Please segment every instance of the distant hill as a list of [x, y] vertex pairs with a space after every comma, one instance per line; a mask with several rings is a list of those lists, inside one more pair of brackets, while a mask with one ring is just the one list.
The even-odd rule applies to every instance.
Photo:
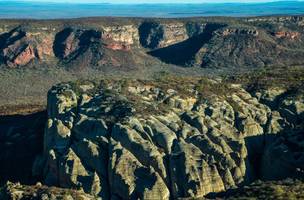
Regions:
[[0, 20], [0, 64], [12, 68], [17, 68], [29, 66], [53, 65], [78, 71], [87, 68], [110, 71], [117, 70], [126, 72], [143, 70], [145, 66], [149, 68], [156, 68], [164, 63], [181, 67], [197, 67], [215, 69], [249, 69], [261, 67], [273, 67], [299, 65], [303, 65], [304, 47], [304, 35], [303, 30], [304, 20], [303, 16], [291, 16], [287, 17], [226, 18], [222, 17], [171, 19], [137, 18], [89, 18], [69, 20]]

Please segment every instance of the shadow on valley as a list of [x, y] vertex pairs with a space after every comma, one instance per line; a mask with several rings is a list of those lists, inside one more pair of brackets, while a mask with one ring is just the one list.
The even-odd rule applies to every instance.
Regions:
[[47, 117], [46, 111], [43, 111], [32, 114], [26, 115], [22, 115], [0, 116], [0, 182], [0, 186], [8, 181], [19, 182], [26, 184], [32, 184], [37, 181], [32, 177], [32, 165], [37, 155], [42, 152], [43, 146], [43, 134]]
[[[158, 49], [148, 52], [149, 55], [159, 58], [162, 61], [169, 64], [172, 64], [184, 66], [191, 66], [196, 64], [196, 56], [197, 54], [203, 46], [205, 44], [211, 39], [214, 31], [221, 28], [225, 26], [225, 25], [218, 24], [214, 24], [210, 23], [211, 24], [207, 24], [205, 28], [203, 33], [194, 36], [182, 42], [162, 48]], [[199, 58], [197, 59], [201, 59], [203, 58]]]

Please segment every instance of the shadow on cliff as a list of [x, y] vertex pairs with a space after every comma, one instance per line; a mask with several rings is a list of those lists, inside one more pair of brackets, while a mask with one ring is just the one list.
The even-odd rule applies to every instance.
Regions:
[[21, 27], [18, 27], [14, 28], [14, 29], [7, 33], [0, 34], [0, 49], [6, 48], [8, 46], [14, 43], [22, 38], [26, 36], [26, 34], [25, 32], [21, 30]]
[[56, 57], [62, 59], [64, 58], [65, 51], [64, 53], [65, 47], [65, 42], [72, 33], [74, 31], [70, 28], [67, 28], [61, 31], [56, 34], [53, 46], [53, 51]]
[[[140, 36], [139, 41], [142, 46], [146, 48], [150, 48], [153, 49], [157, 48], [160, 42], [160, 41], [164, 39], [164, 31], [165, 33], [163, 26], [162, 27], [159, 23], [153, 22], [145, 22], [140, 25], [138, 30]], [[152, 31], [152, 35], [151, 33]]]
[[37, 180], [33, 179], [32, 174], [32, 165], [37, 155], [42, 152], [43, 146], [43, 134], [47, 117], [46, 111], [36, 113], [27, 115], [22, 115], [0, 116], [0, 182], [0, 186], [8, 181], [19, 182], [23, 184], [34, 184]]
[[196, 63], [196, 56], [197, 54], [204, 45], [205, 44], [209, 42], [213, 35], [214, 31], [223, 27], [225, 26], [223, 25], [210, 23], [206, 25], [204, 32], [198, 35], [192, 37], [182, 42], [162, 48], [158, 49], [148, 52], [149, 55], [159, 58], [162, 61], [169, 64], [172, 64], [184, 66], [191, 66], [196, 64], [200, 64], [201, 63]]
[[102, 59], [103, 51], [101, 41], [101, 32], [96, 30], [90, 29], [86, 30], [78, 29], [75, 30], [71, 28], [66, 28], [56, 34], [53, 46], [53, 51], [56, 57], [64, 64], [70, 64], [72, 65], [67, 67], [77, 66], [77, 69], [82, 69], [88, 66], [92, 65], [96, 65]]
[[284, 133], [279, 133], [277, 134], [263, 134], [263, 135], [247, 137], [245, 140], [248, 156], [248, 162], [246, 168], [247, 179], [244, 184], [247, 184], [259, 179], [263, 179], [261, 172], [262, 163], [262, 159], [265, 151], [267, 147], [271, 144], [283, 134]]
[[[297, 176], [293, 176], [296, 174], [291, 174], [287, 171], [279, 174], [279, 176], [269, 176], [265, 177], [265, 172], [275, 169], [267, 169], [275, 166], [264, 165], [263, 161], [267, 148], [279, 140], [285, 140], [281, 138], [286, 138], [291, 131], [293, 130], [287, 129], [275, 134], [267, 134], [256, 136], [246, 137], [245, 142], [248, 154], [246, 165], [246, 176], [244, 181], [239, 188], [233, 189], [228, 189], [227, 191], [216, 193], [208, 193], [205, 197], [209, 199], [224, 199], [228, 197], [236, 194], [242, 190], [244, 186], [248, 186], [252, 183], [258, 180], [267, 181], [278, 181], [283, 180], [289, 178], [301, 178]], [[276, 159], [280, 159], [279, 157]], [[271, 158], [274, 159], [276, 158]]]
[[[26, 34], [22, 29], [21, 27], [17, 27], [8, 32], [0, 34], [0, 64], [2, 63], [7, 64], [7, 56], [11, 54], [13, 53], [7, 53], [7, 48], [11, 45], [12, 45], [26, 36]], [[19, 45], [19, 49], [23, 49], [26, 48], [24, 44], [20, 43]]]
[[225, 199], [225, 198], [237, 193], [244, 186], [249, 185], [253, 182], [259, 179], [261, 179], [261, 174], [260, 170], [261, 170], [263, 154], [267, 144], [269, 145], [271, 143], [279, 136], [276, 134], [272, 134], [268, 135], [264, 134], [264, 135], [253, 136], [245, 138], [245, 143], [248, 155], [246, 162], [246, 175], [244, 181], [241, 183], [240, 188], [233, 189], [229, 189], [226, 191], [215, 193], [210, 193], [205, 196], [208, 199]]

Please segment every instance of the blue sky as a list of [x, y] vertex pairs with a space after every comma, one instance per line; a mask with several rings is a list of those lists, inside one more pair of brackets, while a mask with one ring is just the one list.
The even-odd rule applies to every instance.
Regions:
[[[229, 3], [234, 2], [249, 3], [260, 2], [264, 2], [279, 1], [277, 0], [18, 0], [21, 1], [25, 1], [44, 2], [51, 2], [70, 3], [120, 3], [127, 4], [146, 3]], [[10, 1], [19, 1], [17, 0], [8, 0]], [[3, 1], [3, 0], [0, 0], [0, 2]]]

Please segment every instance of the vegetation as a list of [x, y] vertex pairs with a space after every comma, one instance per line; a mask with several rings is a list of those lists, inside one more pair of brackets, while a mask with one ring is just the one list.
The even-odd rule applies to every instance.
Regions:
[[304, 67], [293, 67], [273, 69], [268, 67], [259, 69], [245, 73], [235, 75], [226, 77], [224, 78], [228, 82], [235, 83], [244, 85], [246, 89], [251, 90], [257, 90], [266, 89], [272, 87], [279, 87], [288, 89], [289, 88], [299, 88], [303, 85], [304, 81]]
[[266, 199], [271, 200], [289, 200], [304, 199], [304, 181], [288, 179], [281, 181], [271, 181], [267, 182], [257, 181], [250, 185], [233, 191], [229, 191], [225, 193], [220, 195], [223, 199], [232, 200], [262, 200]]
[[14, 184], [9, 182], [1, 188], [0, 189], [0, 199], [6, 200], [10, 199], [14, 199], [13, 196], [21, 193], [22, 195], [22, 199], [43, 199], [47, 197], [55, 196], [57, 200], [58, 199], [67, 200], [72, 198], [73, 199], [81, 200], [88, 199], [94, 199], [94, 197], [90, 195], [86, 194], [82, 191], [70, 189], [66, 189], [54, 187], [50, 187], [44, 186], [39, 183], [35, 185], [31, 186], [24, 185], [18, 184]]
[[[238, 91], [238, 87], [232, 87], [232, 84], [238, 84], [250, 92], [267, 89], [273, 87], [285, 88], [293, 95], [298, 93], [303, 90], [304, 74], [304, 69], [300, 67], [292, 67], [287, 70], [285, 69], [274, 70], [267, 68], [260, 70], [228, 76], [224, 76], [216, 78], [209, 78], [205, 76], [197, 77], [178, 76], [163, 72], [160, 73], [151, 80], [146, 80], [126, 78], [116, 79], [97, 79], [88, 81], [83, 79], [75, 81], [69, 83], [76, 94], [79, 96], [83, 93], [87, 93], [90, 97], [98, 93], [103, 95], [105, 99], [110, 97], [114, 99], [119, 99], [116, 106], [128, 104], [130, 108], [134, 109], [135, 113], [139, 113], [144, 116], [148, 114], [154, 113], [156, 114], [165, 113], [169, 110], [166, 98], [170, 96], [177, 96], [183, 99], [186, 99], [191, 97], [203, 102], [213, 101], [214, 97], [225, 99], [236, 110], [242, 111], [238, 103], [233, 101], [230, 95]], [[147, 90], [138, 93], [130, 91], [130, 88], [144, 88]], [[148, 97], [149, 95], [154, 97], [149, 101], [144, 100], [143, 97]], [[92, 86], [88, 90], [84, 91], [82, 86], [87, 86]]]

